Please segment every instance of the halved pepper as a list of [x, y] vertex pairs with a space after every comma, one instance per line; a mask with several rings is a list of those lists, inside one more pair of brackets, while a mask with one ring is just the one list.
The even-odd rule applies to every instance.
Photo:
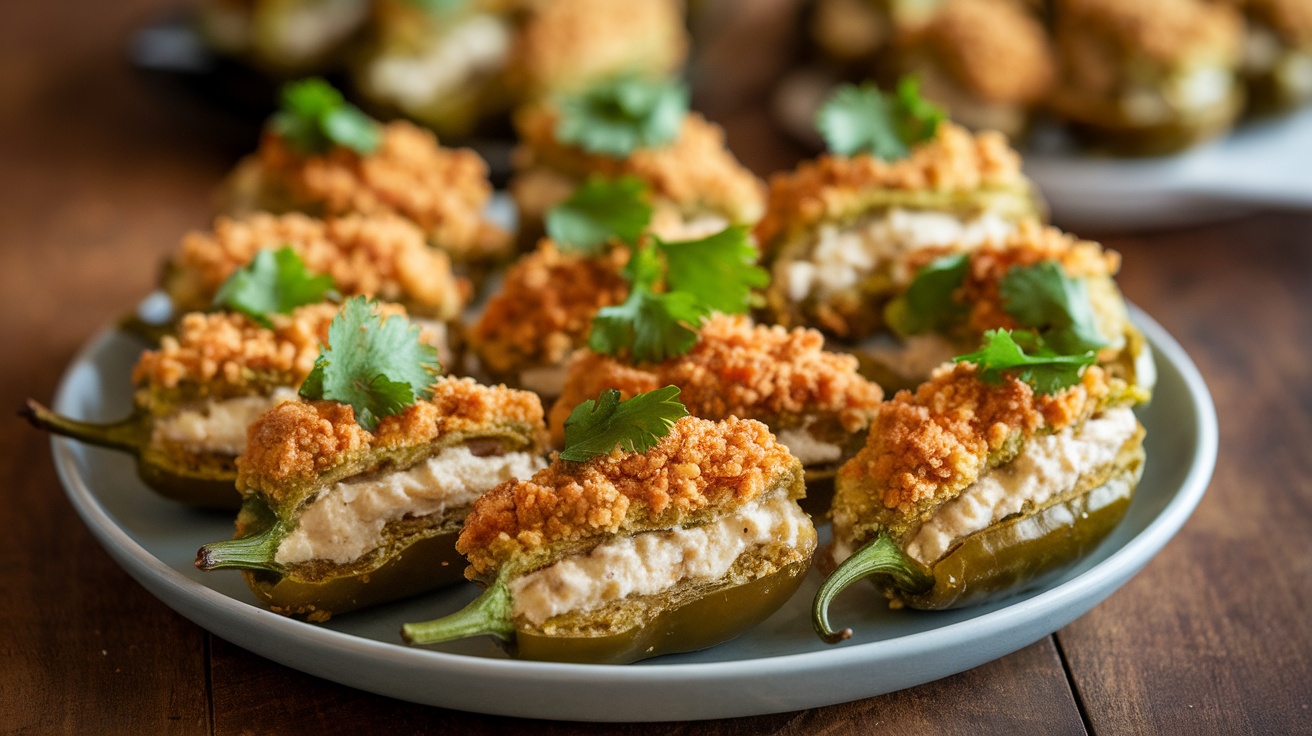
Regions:
[[472, 563], [466, 575], [488, 588], [464, 610], [430, 622], [405, 624], [401, 636], [410, 644], [431, 644], [479, 635], [493, 635], [515, 657], [554, 661], [621, 664], [664, 654], [699, 650], [733, 638], [775, 612], [801, 584], [816, 544], [815, 528], [795, 502], [805, 491], [800, 463], [757, 421], [732, 419], [718, 423], [685, 416], [647, 453], [616, 451], [585, 462], [558, 461], [529, 480], [505, 484], [478, 501], [458, 544]]
[[[939, 375], [915, 395], [903, 391], [884, 422], [877, 421], [867, 449], [840, 472], [834, 505], [836, 566], [813, 599], [813, 623], [820, 637], [831, 644], [851, 636], [851, 630], [834, 631], [828, 620], [828, 608], [835, 596], [859, 579], [872, 578], [895, 606], [937, 610], [967, 606], [1024, 590], [1089, 553], [1123, 518], [1142, 472], [1144, 431], [1124, 402], [1124, 388], [1094, 367], [1079, 386], [1053, 396], [1034, 396], [1014, 377], [994, 388], [974, 378], [974, 366], [964, 365]], [[948, 417], [982, 419], [975, 427], [943, 426]], [[953, 458], [935, 472], [931, 455]], [[874, 432], [883, 432], [900, 439], [876, 440]]]
[[433, 396], [381, 421], [374, 433], [357, 425], [352, 406], [329, 401], [283, 403], [250, 426], [248, 451], [240, 458], [237, 486], [245, 498], [234, 539], [208, 544], [199, 550], [195, 564], [202, 570], [240, 569], [256, 596], [276, 612], [320, 622], [334, 615], [439, 587], [459, 580], [463, 567], [453, 545], [473, 499], [504, 480], [528, 475], [543, 466], [544, 429], [540, 401], [528, 392], [479, 385], [468, 379], [439, 378], [433, 385]]

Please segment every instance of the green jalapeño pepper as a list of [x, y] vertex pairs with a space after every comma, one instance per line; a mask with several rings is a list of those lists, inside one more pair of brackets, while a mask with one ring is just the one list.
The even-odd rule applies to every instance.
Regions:
[[[835, 643], [851, 636], [850, 629], [835, 631], [828, 620], [828, 607], [837, 595], [857, 580], [869, 578], [881, 588], [894, 607], [940, 610], [971, 605], [1024, 590], [1089, 553], [1123, 519], [1142, 472], [1144, 430], [1126, 404], [1127, 390], [1118, 378], [1108, 385], [1101, 369], [1091, 368], [1079, 385], [1050, 395], [1037, 395], [1015, 377], [993, 386], [977, 379], [973, 365], [961, 365], [939, 374], [916, 393], [902, 392], [880, 413], [867, 448], [839, 473], [835, 492], [833, 569], [813, 600], [812, 617], [815, 630], [826, 642]], [[943, 433], [943, 419], [966, 416], [976, 427], [960, 423]], [[935, 472], [937, 456], [951, 457], [950, 473]]]
[[[619, 664], [671, 653], [698, 650], [729, 640], [773, 614], [796, 590], [807, 571], [817, 541], [814, 526], [796, 503], [805, 490], [801, 465], [758, 421], [733, 419], [717, 422], [686, 416], [669, 425], [668, 434], [644, 450], [609, 449], [617, 436], [605, 432], [585, 461], [559, 459], [530, 479], [504, 484], [477, 501], [457, 546], [471, 561], [466, 575], [487, 589], [466, 608], [438, 620], [404, 625], [401, 636], [407, 643], [426, 645], [479, 635], [493, 635], [513, 656], [535, 660]], [[572, 456], [568, 439], [562, 456]]]
[[531, 474], [543, 466], [545, 432], [540, 401], [532, 393], [476, 384], [470, 379], [439, 378], [432, 386], [432, 399], [418, 399], [402, 412], [382, 419], [371, 433], [356, 423], [353, 406], [332, 401], [290, 401], [277, 406], [250, 426], [247, 453], [240, 459], [237, 487], [245, 496], [234, 539], [204, 545], [197, 554], [196, 567], [205, 570], [240, 569], [254, 594], [277, 613], [323, 622], [333, 615], [408, 596], [458, 581], [464, 566], [453, 545], [474, 499], [499, 483]]

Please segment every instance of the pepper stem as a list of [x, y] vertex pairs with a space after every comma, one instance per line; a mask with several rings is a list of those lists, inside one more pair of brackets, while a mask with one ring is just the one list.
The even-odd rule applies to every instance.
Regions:
[[813, 625], [817, 633], [826, 643], [835, 644], [852, 637], [850, 627], [834, 633], [828, 621], [828, 608], [833, 599], [854, 582], [876, 574], [888, 576], [897, 588], [908, 593], [922, 593], [934, 585], [933, 577], [907, 555], [893, 539], [881, 531], [877, 536], [865, 544], [840, 565], [824, 582], [814, 598], [812, 610]]
[[499, 579], [488, 588], [477, 598], [460, 611], [444, 617], [421, 623], [408, 623], [403, 625], [401, 635], [405, 643], [425, 645], [482, 635], [490, 635], [507, 642], [511, 641], [514, 633], [512, 600], [508, 589]]
[[207, 571], [225, 569], [262, 570], [277, 573], [283, 569], [274, 560], [274, 555], [285, 533], [280, 525], [275, 524], [256, 535], [226, 540], [205, 545], [199, 549], [195, 562], [197, 568]]
[[28, 399], [19, 413], [35, 427], [95, 445], [137, 454], [148, 443], [150, 434], [148, 425], [140, 414], [134, 414], [121, 421], [109, 423], [95, 423], [76, 420], [58, 414], [32, 399]]

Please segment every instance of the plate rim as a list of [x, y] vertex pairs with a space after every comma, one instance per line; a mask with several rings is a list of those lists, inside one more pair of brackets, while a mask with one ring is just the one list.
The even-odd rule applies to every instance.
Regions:
[[[963, 671], [1014, 651], [1056, 631], [1098, 604], [1147, 564], [1182, 527], [1207, 490], [1217, 460], [1218, 428], [1214, 404], [1203, 378], [1186, 352], [1160, 324], [1131, 304], [1132, 320], [1143, 330], [1154, 350], [1180, 375], [1197, 418], [1188, 472], [1163, 508], [1138, 533], [1104, 559], [1073, 578], [1002, 608], [929, 630], [823, 650], [717, 662], [658, 664], [647, 666], [584, 665], [488, 658], [422, 649], [370, 639], [293, 620], [231, 598], [182, 575], [136, 542], [110, 515], [80, 473], [72, 439], [51, 437], [57, 474], [74, 509], [117, 564], [165, 604], [208, 631], [268, 659], [355, 688], [425, 704], [490, 714], [563, 720], [636, 722], [710, 719], [783, 712], [871, 697]], [[830, 697], [804, 696], [768, 685], [768, 679], [820, 671], [858, 673], [923, 653], [926, 649], [959, 651], [950, 671], [932, 661], [899, 678], [899, 687], [880, 687], [878, 676], [831, 691]], [[525, 697], [454, 702], [449, 693], [418, 690], [406, 680], [420, 673], [431, 678], [437, 671], [448, 686], [467, 689], [481, 683], [523, 688]], [[650, 701], [637, 707], [601, 712], [548, 692], [582, 684], [603, 695], [641, 688]], [[117, 333], [106, 327], [85, 344], [66, 369], [55, 395], [54, 408], [66, 410], [73, 399], [75, 370]], [[339, 670], [316, 665], [299, 647], [326, 647], [352, 663], [395, 668], [374, 682], [347, 667]], [[737, 700], [707, 693], [694, 703], [685, 698], [727, 681], [750, 684], [753, 693]], [[267, 641], [255, 635], [271, 629], [285, 638]], [[666, 687], [661, 695], [648, 691], [653, 684]], [[1042, 621], [1039, 629], [1024, 629], [1029, 621]]]

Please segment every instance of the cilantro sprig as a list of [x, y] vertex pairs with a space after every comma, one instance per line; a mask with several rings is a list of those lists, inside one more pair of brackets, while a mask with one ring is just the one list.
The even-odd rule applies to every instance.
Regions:
[[769, 275], [755, 263], [756, 253], [743, 226], [732, 226], [700, 240], [668, 242], [653, 237], [651, 242], [635, 248], [622, 274], [630, 281], [630, 294], [623, 304], [602, 308], [594, 319], [588, 345], [595, 352], [616, 356], [625, 355], [637, 362], [659, 362], [688, 352], [697, 342], [696, 330], [712, 312], [745, 313], [752, 305], [752, 287], [765, 286]]
[[335, 146], [344, 147], [363, 155], [371, 154], [379, 147], [381, 136], [378, 123], [354, 106], [346, 102], [341, 93], [321, 78], [311, 78], [284, 85], [281, 95], [281, 107], [271, 120], [272, 129], [301, 153], [311, 155], [326, 153]]
[[689, 91], [685, 85], [674, 79], [655, 79], [628, 75], [610, 79], [582, 93], [562, 96], [558, 100], [559, 117], [555, 130], [556, 137], [562, 142], [575, 145], [586, 151], [616, 157], [626, 157], [638, 148], [654, 148], [666, 145], [677, 138], [689, 106]]
[[263, 249], [245, 266], [235, 271], [222, 285], [214, 298], [213, 307], [240, 312], [264, 327], [273, 327], [269, 315], [289, 313], [297, 307], [321, 301], [336, 287], [332, 276], [311, 274], [293, 249], [285, 246], [277, 250]]
[[641, 180], [630, 175], [611, 180], [596, 176], [590, 178], [577, 188], [569, 198], [549, 210], [544, 218], [547, 234], [563, 249], [574, 250], [590, 255], [597, 255], [614, 238], [634, 246], [651, 221], [653, 209], [648, 200], [648, 186]]
[[918, 271], [904, 293], [890, 303], [886, 309], [887, 321], [902, 335], [913, 335], [931, 331], [944, 331], [965, 317], [968, 311], [965, 305], [955, 299], [954, 294], [964, 281], [969, 265], [969, 256], [963, 253], [942, 256], [932, 261]]
[[988, 383], [999, 383], [1008, 372], [1028, 383], [1040, 394], [1050, 394], [1077, 384], [1084, 370], [1096, 361], [1093, 351], [1075, 355], [1062, 354], [1045, 345], [1039, 336], [1025, 331], [990, 330], [985, 332], [982, 347], [976, 352], [954, 358], [957, 363], [970, 363], [976, 365], [980, 379]]
[[559, 457], [564, 460], [583, 462], [609, 453], [618, 448], [626, 452], [647, 452], [660, 441], [680, 418], [688, 415], [687, 409], [677, 398], [680, 392], [679, 388], [671, 385], [635, 396], [629, 400], [621, 401], [619, 390], [607, 389], [595, 400], [588, 400], [575, 407], [564, 424], [565, 434], [565, 446]]
[[872, 82], [860, 85], [842, 84], [817, 113], [816, 124], [832, 153], [847, 156], [865, 153], [886, 160], [895, 160], [908, 156], [913, 146], [933, 137], [945, 116], [944, 111], [920, 96], [918, 83], [913, 77], [903, 77], [893, 94], [882, 93]]
[[420, 341], [420, 328], [401, 316], [382, 317], [377, 310], [377, 303], [364, 297], [353, 297], [347, 301], [329, 326], [328, 338], [299, 392], [302, 397], [313, 400], [328, 399], [352, 405], [358, 425], [370, 431], [376, 430], [382, 418], [402, 412], [418, 399], [432, 397], [432, 380], [440, 370], [436, 349]]
[[1037, 330], [1045, 342], [1058, 352], [1070, 354], [1096, 350], [1108, 344], [1099, 331], [1085, 280], [1068, 277], [1055, 261], [1042, 261], [1032, 265], [1013, 267], [1002, 280], [1000, 288], [1005, 310], [1022, 325]]

